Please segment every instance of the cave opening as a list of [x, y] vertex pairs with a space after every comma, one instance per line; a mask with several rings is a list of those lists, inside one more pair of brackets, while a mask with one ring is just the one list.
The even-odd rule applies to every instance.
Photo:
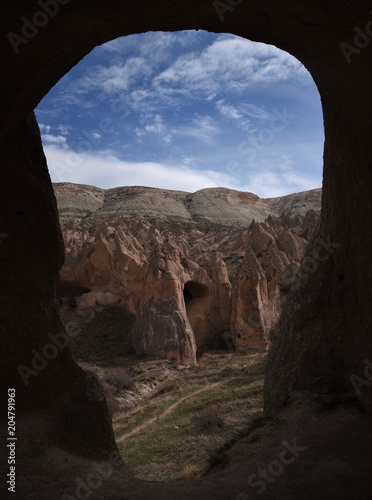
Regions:
[[69, 297], [69, 296], [73, 297], [77, 297], [87, 293], [91, 292], [91, 290], [77, 282], [73, 281], [65, 281], [59, 280], [57, 287], [57, 297], [62, 298]]
[[[86, 162], [92, 165], [91, 171], [98, 173], [97, 160], [106, 162], [102, 170], [110, 168], [111, 159], [107, 164], [107, 157], [100, 156], [104, 146], [108, 146], [106, 140], [112, 132], [107, 132], [107, 126], [97, 128], [93, 122], [85, 121], [85, 130], [77, 130], [75, 137], [71, 133], [70, 124], [49, 124], [46, 120], [45, 108], [43, 103], [37, 112], [45, 148], [52, 177], [54, 181], [63, 182], [75, 182], [93, 183], [87, 176]], [[205, 322], [208, 301], [212, 298], [210, 291], [206, 285], [192, 280], [184, 284], [183, 295], [188, 318], [191, 325], [196, 333], [196, 341], [199, 352], [205, 348], [204, 331], [198, 327]], [[261, 115], [261, 133], [256, 152], [261, 151], [266, 144], [268, 139], [272, 141], [273, 131], [265, 126], [265, 120], [263, 110], [251, 109], [251, 118]], [[143, 116], [141, 118], [147, 133], [158, 134], [165, 129], [160, 119], [154, 114], [152, 123], [148, 123]], [[245, 164], [247, 159], [252, 153], [247, 142], [242, 142], [238, 151], [238, 159], [237, 164]], [[112, 110], [115, 127], [123, 121], [123, 117], [128, 111], [128, 104], [123, 107], [116, 107]], [[224, 165], [218, 174], [219, 183], [223, 183], [234, 172], [238, 172], [239, 168]], [[218, 103], [220, 114], [236, 116], [238, 112], [220, 99]], [[211, 120], [201, 118], [202, 126], [199, 131], [205, 133], [215, 130], [215, 116]], [[76, 295], [85, 293], [84, 289], [71, 287], [66, 290]], [[89, 205], [87, 212], [82, 214], [89, 216], [91, 208]], [[211, 137], [204, 137], [206, 143], [211, 142]], [[102, 110], [97, 110], [97, 115], [102, 117]], [[195, 137], [195, 132], [183, 135]], [[206, 117], [211, 110], [205, 110]], [[121, 130], [115, 130], [115, 136]], [[151, 185], [156, 184], [151, 179]], [[100, 179], [99, 174], [94, 177]]]
[[58, 302], [59, 306], [67, 305], [68, 309], [76, 309], [77, 305], [77, 299], [84, 294], [91, 292], [91, 290], [77, 282], [73, 281], [65, 281], [59, 280], [57, 286], [56, 295]]
[[196, 356], [199, 358], [208, 350], [220, 350], [225, 352], [228, 348], [222, 334], [214, 329], [211, 321], [211, 311], [213, 300], [211, 290], [205, 285], [196, 281], [189, 281], [184, 285], [183, 294], [187, 317], [190, 325], [193, 331], [197, 348]]
[[197, 299], [210, 295], [210, 291], [206, 285], [193, 281], [189, 281], [184, 285], [183, 294], [186, 306], [191, 306], [191, 304], [197, 303]]
[[210, 292], [207, 286], [197, 282], [198, 281], [188, 281], [183, 288], [183, 296], [185, 304], [187, 318], [193, 331], [197, 349], [197, 355], [199, 356], [209, 347], [207, 339], [207, 333], [204, 326], [209, 312], [210, 300], [209, 302]]
[[[61, 248], [53, 203], [53, 194], [42, 158], [38, 160], [36, 134], [27, 116], [56, 81], [94, 47], [117, 36], [154, 29], [206, 28], [216, 32], [223, 29], [254, 39], [273, 43], [298, 56], [314, 75], [322, 95], [326, 133], [324, 157], [324, 209], [318, 235], [338, 245], [327, 265], [320, 268], [299, 291], [296, 306], [287, 312], [273, 346], [266, 390], [266, 409], [269, 414], [278, 412], [283, 405], [289, 406], [292, 391], [321, 394], [343, 402], [342, 394], [354, 394], [350, 382], [352, 374], [362, 374], [364, 361], [371, 355], [369, 294], [370, 288], [370, 170], [370, 75], [366, 69], [370, 66], [371, 54], [369, 49], [357, 50], [358, 55], [345, 53], [357, 29], [356, 43], [369, 39], [367, 2], [272, 2], [229, 2], [228, 11], [221, 16], [213, 8], [216, 2], [195, 3], [167, 2], [163, 4], [110, 2], [110, 7], [94, 0], [90, 2], [62, 2], [58, 16], [53, 13], [46, 26], [44, 12], [35, 13], [35, 2], [11, 2], [4, 13], [3, 28], [2, 128], [4, 169], [1, 184], [2, 219], [0, 231], [3, 272], [1, 320], [4, 358], [2, 370], [4, 388], [17, 383], [18, 422], [30, 408], [39, 421], [33, 426], [23, 417], [23, 453], [18, 453], [21, 469], [17, 485], [23, 497], [49, 498], [66, 496], [65, 488], [72, 489], [77, 477], [91, 477], [93, 464], [87, 464], [83, 472], [75, 458], [83, 456], [102, 461], [102, 451], [113, 449], [112, 431], [107, 424], [100, 389], [71, 363], [71, 356], [65, 351], [51, 364], [53, 371], [43, 370], [26, 389], [14, 375], [15, 367], [31, 359], [30, 352], [36, 347], [42, 349], [57, 323], [53, 304], [58, 263], [61, 259]], [[368, 486], [370, 461], [366, 466], [344, 447], [344, 436], [352, 434], [354, 449], [356, 443], [364, 445], [369, 434], [367, 429], [355, 435], [358, 425], [338, 427], [339, 409], [331, 408], [330, 427], [321, 426], [323, 409], [313, 426], [307, 413], [295, 415], [301, 428], [295, 425], [297, 420], [280, 419], [281, 426], [289, 433], [280, 439], [297, 439], [297, 433], [307, 432], [310, 456], [302, 455], [290, 478], [285, 473], [267, 488], [265, 498], [302, 491], [304, 497], [332, 495], [344, 470], [352, 471], [343, 483], [343, 498], [362, 495]], [[247, 471], [257, 469], [257, 463], [283, 455], [270, 438], [269, 446], [262, 444], [257, 455], [251, 454], [255, 444], [252, 439], [245, 454], [241, 445], [223, 473], [185, 486], [164, 487], [153, 482], [142, 490], [127, 479], [113, 482], [112, 491], [92, 493], [99, 497], [120, 495], [117, 490], [128, 491], [132, 498], [187, 496], [223, 499], [228, 491], [230, 496], [247, 497]], [[61, 135], [45, 130], [56, 155], [62, 152], [56, 146], [66, 140], [62, 122]], [[72, 448], [73, 460], [51, 453], [61, 447], [61, 442]], [[326, 482], [319, 471], [319, 459], [332, 455], [325, 465], [328, 472]], [[18, 38], [16, 50], [22, 53], [16, 57], [9, 43], [9, 35]], [[24, 28], [31, 39], [19, 37], [21, 16], [27, 23]], [[47, 12], [59, 2], [40, 3]], [[27, 29], [33, 18], [40, 28]], [[67, 143], [63, 158], [74, 150]], [[14, 206], [17, 199], [22, 200], [23, 211]], [[370, 403], [370, 393], [364, 387], [363, 396]], [[264, 184], [269, 179], [257, 170]], [[65, 169], [80, 167], [74, 163]], [[273, 428], [273, 439], [279, 429]], [[316, 440], [318, 428], [323, 431]]]

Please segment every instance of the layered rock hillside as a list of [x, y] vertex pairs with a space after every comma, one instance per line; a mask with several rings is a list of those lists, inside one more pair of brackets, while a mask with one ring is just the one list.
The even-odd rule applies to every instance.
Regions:
[[207, 349], [222, 347], [244, 351], [265, 349], [268, 344], [268, 332], [277, 321], [287, 294], [293, 284], [308, 241], [319, 218], [321, 203], [321, 189], [273, 199], [261, 199], [256, 195], [223, 188], [204, 189], [194, 193], [139, 187], [127, 187], [104, 190], [89, 186], [64, 183], [54, 185], [65, 244], [65, 263], [61, 271], [58, 291], [62, 317], [67, 321], [74, 317], [94, 322], [105, 309], [111, 311], [121, 335], [120, 349], [124, 352], [173, 358], [184, 364], [195, 362], [196, 355]]

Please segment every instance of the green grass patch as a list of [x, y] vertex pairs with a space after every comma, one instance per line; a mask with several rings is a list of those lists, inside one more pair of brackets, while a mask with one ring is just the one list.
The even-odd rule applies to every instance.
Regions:
[[[264, 368], [263, 355], [236, 356], [230, 354], [208, 355], [205, 360], [201, 360], [198, 367], [177, 374], [177, 393], [169, 392], [153, 401], [146, 403], [148, 406], [123, 417], [120, 421], [116, 422], [116, 436], [122, 456], [130, 470], [139, 478], [155, 481], [169, 481], [201, 476], [226, 458], [226, 451], [238, 440], [246, 435], [259, 425], [264, 425], [267, 420], [262, 417], [263, 397], [263, 378]], [[211, 430], [206, 427], [205, 432], [196, 423], [195, 416], [209, 408], [224, 424]], [[161, 417], [139, 433], [120, 441], [121, 437], [157, 415]], [[178, 400], [179, 402], [170, 414], [162, 419], [161, 414]], [[200, 388], [204, 391], [195, 394]], [[168, 400], [163, 404], [165, 396]]]

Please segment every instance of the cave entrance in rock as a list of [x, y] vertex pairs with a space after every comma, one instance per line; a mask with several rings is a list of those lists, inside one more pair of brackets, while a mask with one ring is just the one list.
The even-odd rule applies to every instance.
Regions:
[[209, 312], [210, 314], [211, 298], [211, 294], [209, 288], [204, 284], [193, 281], [189, 281], [184, 285], [183, 294], [187, 317], [194, 334], [197, 347], [197, 355], [199, 355], [205, 350], [210, 347], [210, 332], [208, 332], [209, 325], [207, 319]]
[[[184, 31], [180, 32], [145, 32], [114, 40], [92, 51], [57, 84], [36, 110], [52, 181], [82, 183], [105, 188], [124, 184], [119, 171], [125, 172], [125, 184], [145, 184], [155, 187], [189, 190], [195, 185], [202, 187], [209, 182], [213, 185], [239, 184], [243, 190], [255, 191], [261, 196], [278, 195], [277, 186], [283, 181], [283, 189], [304, 190], [308, 183], [289, 186], [285, 178], [301, 178], [291, 170], [293, 161], [289, 153], [288, 144], [302, 144], [294, 154], [304, 171], [303, 159], [318, 164], [319, 185], [321, 181], [323, 138], [319, 93], [311, 81], [312, 124], [318, 121], [320, 132], [316, 148], [309, 129], [316, 130], [316, 126], [307, 127], [307, 139], [294, 135], [305, 126], [301, 116], [306, 108], [297, 113], [295, 108], [301, 101], [294, 96], [280, 109], [280, 101], [262, 95], [259, 83], [269, 86], [271, 80], [275, 80], [275, 94], [279, 95], [280, 79], [272, 68], [277, 66], [279, 74], [289, 75], [284, 86], [286, 96], [292, 79], [311, 77], [295, 58], [275, 47], [255, 43], [228, 33]], [[184, 299], [190, 322], [195, 332], [198, 349], [211, 343], [205, 341], [205, 320], [202, 316], [202, 304], [207, 305], [207, 297], [190, 297], [192, 291], [186, 289]], [[168, 156], [177, 147], [185, 146], [179, 159], [185, 170], [166, 166], [168, 159], [149, 165], [146, 161], [125, 162], [122, 149], [114, 150], [121, 141], [125, 142], [125, 150], [134, 141], [143, 161], [153, 160], [163, 149]], [[206, 163], [205, 154], [223, 158], [217, 169], [208, 173], [190, 166], [195, 159], [188, 157], [191, 150], [196, 157], [196, 163]], [[100, 203], [101, 191], [89, 200], [88, 193], [82, 193], [86, 204], [81, 215], [88, 216]], [[183, 91], [188, 95], [187, 102], [181, 100], [182, 114], [170, 106]], [[249, 187], [243, 183], [253, 163], [256, 174], [251, 177]], [[268, 171], [264, 164], [273, 164], [271, 149], [279, 164]], [[188, 105], [191, 110], [184, 121], [182, 113]], [[228, 147], [224, 151], [217, 149], [225, 140]], [[235, 73], [229, 65], [229, 58], [238, 69]], [[181, 52], [182, 45], [195, 51]], [[174, 55], [173, 42], [179, 45]], [[144, 204], [151, 205], [151, 199], [145, 199]], [[170, 116], [170, 112], [180, 124], [175, 123]], [[245, 68], [242, 56], [249, 61]], [[180, 136], [184, 145], [176, 142]], [[119, 212], [122, 208], [119, 202], [116, 208]], [[259, 159], [267, 154], [262, 164]]]
[[196, 305], [202, 301], [203, 297], [209, 296], [210, 294], [209, 288], [205, 285], [194, 281], [188, 281], [184, 286], [183, 294], [186, 306], [189, 310]]
[[91, 290], [88, 288], [83, 286], [79, 283], [74, 281], [65, 281], [59, 280], [57, 286], [57, 291], [56, 293], [59, 304], [65, 303], [72, 308], [76, 307], [76, 299], [84, 294], [89, 293]]
[[[80, 102], [81, 108], [79, 114], [84, 114], [84, 110], [94, 118], [92, 123], [88, 121], [73, 135], [68, 126], [75, 126], [74, 122], [53, 124], [46, 121], [47, 114], [41, 112], [38, 117], [51, 173], [53, 180], [57, 182], [70, 182], [96, 185], [100, 181], [106, 181], [112, 174], [112, 161], [107, 159], [114, 157], [112, 153], [102, 156], [103, 146], [110, 146], [104, 141], [112, 135], [117, 135], [128, 117], [129, 107], [122, 94], [109, 109], [109, 123], [100, 109], [96, 110], [97, 119], [88, 93], [83, 101], [75, 101], [72, 106], [78, 108], [75, 103]], [[270, 113], [273, 107], [271, 102], [267, 110], [257, 107], [245, 108], [247, 121], [257, 119], [259, 123], [259, 134], [251, 138], [245, 128], [244, 135], [234, 146], [234, 161], [226, 160], [215, 177], [219, 185], [229, 181], [239, 172], [243, 172], [248, 160], [253, 161], [264, 151], [270, 149], [280, 137], [278, 130], [284, 131], [286, 123], [275, 122], [275, 128], [270, 128]], [[203, 95], [198, 112], [198, 120], [191, 120], [190, 124], [196, 126], [194, 131], [184, 125], [177, 132], [184, 137], [192, 137], [203, 143], [203, 148], [212, 151], [218, 141], [217, 116], [228, 116], [233, 123], [244, 120], [244, 115], [235, 101], [230, 104], [222, 94], [213, 99], [213, 95]], [[208, 329], [207, 316], [210, 309], [211, 293], [207, 286], [199, 282], [191, 280], [184, 285], [183, 296], [188, 320], [194, 332], [198, 353], [213, 345]], [[155, 113], [148, 119], [150, 114], [146, 106], [146, 111], [141, 118], [142, 129], [130, 128], [137, 132], [133, 136], [140, 146], [144, 143], [142, 137], [146, 134], [165, 146], [169, 140], [164, 117]], [[106, 90], [121, 84], [116, 75], [128, 76], [122, 71], [125, 66], [118, 64], [105, 68], [104, 77], [100, 79], [100, 70], [95, 69], [95, 79], [90, 76], [86, 81], [81, 78], [79, 92], [71, 93], [75, 99], [83, 93], [84, 85], [88, 83], [87, 88], [95, 87], [99, 81], [101, 94], [96, 102], [101, 102]], [[129, 181], [127, 175], [125, 181], [131, 184], [142, 184], [144, 179], [154, 186], [150, 170], [145, 177], [141, 166], [136, 169], [140, 174], [140, 181], [135, 180]], [[179, 177], [180, 184], [174, 187], [185, 190], [184, 181], [181, 176], [169, 175], [171, 170], [163, 169], [163, 176], [173, 181]], [[133, 102], [139, 105], [144, 94], [139, 89], [132, 91]], [[193, 179], [205, 181], [205, 177], [193, 171]], [[288, 172], [290, 162], [284, 159], [283, 172]], [[265, 172], [266, 183], [274, 172]], [[88, 177], [85, 163], [89, 164], [89, 175], [94, 174]], [[114, 161], [114, 168], [120, 167], [120, 162]], [[207, 114], [212, 112], [211, 103], [214, 105], [213, 116]], [[130, 166], [126, 163], [125, 167], [131, 173]], [[226, 138], [230, 134], [225, 127]], [[127, 89], [121, 88], [125, 95]], [[285, 114], [283, 120], [289, 120]], [[163, 165], [157, 164], [160, 170]], [[66, 109], [62, 109], [66, 116]], [[85, 215], [89, 216], [89, 209]], [[127, 71], [132, 70], [126, 66]], [[137, 71], [144, 68], [138, 67]], [[203, 108], [208, 104], [209, 108]], [[113, 99], [112, 93], [109, 97]]]
[[[226, 352], [228, 347], [221, 332], [217, 332], [213, 326], [213, 298], [212, 293], [209, 287], [196, 281], [191, 280], [184, 284], [183, 294], [187, 318], [193, 332], [197, 350], [196, 354], [198, 359], [207, 351], [211, 349]], [[233, 346], [230, 343], [230, 348]]]
[[[304, 390], [339, 395], [351, 390], [350, 374], [361, 374], [364, 360], [370, 355], [370, 252], [370, 160], [371, 156], [370, 139], [370, 75], [365, 69], [370, 66], [371, 53], [368, 49], [358, 50], [349, 68], [339, 48], [352, 41], [355, 29], [364, 41], [367, 36], [362, 30], [369, 20], [365, 2], [317, 2], [307, 6], [305, 2], [230, 2], [222, 23], [214, 8], [215, 2], [184, 2], [142, 3], [111, 1], [109, 5], [93, 0], [89, 2], [60, 2], [60, 13], [45, 21], [44, 12], [35, 13], [35, 2], [10, 2], [3, 21], [3, 62], [5, 78], [1, 80], [3, 159], [8, 168], [3, 169], [1, 186], [2, 224], [0, 231], [2, 256], [4, 285], [2, 289], [2, 324], [6, 356], [2, 366], [3, 386], [13, 387], [14, 366], [30, 360], [30, 352], [35, 346], [42, 349], [50, 332], [55, 330], [58, 320], [54, 305], [55, 282], [61, 259], [61, 249], [52, 192], [33, 121], [27, 117], [56, 81], [97, 45], [122, 35], [154, 29], [172, 30], [189, 28], [230, 31], [245, 37], [273, 43], [299, 56], [312, 72], [321, 90], [324, 107], [326, 138], [324, 180], [324, 208], [319, 236], [330, 237], [342, 247], [299, 294], [296, 311], [289, 311], [275, 343], [281, 354], [272, 360], [266, 403], [270, 411], [278, 410], [291, 392]], [[66, 443], [75, 455], [102, 460], [102, 453], [114, 449], [111, 430], [106, 419], [99, 387], [89, 384], [81, 371], [74, 368], [69, 352], [63, 351], [53, 364], [53, 377], [47, 369], [25, 389], [21, 383], [17, 389], [18, 419], [27, 411], [33, 413], [40, 423], [53, 422], [53, 432], [39, 432], [42, 426], [28, 426], [24, 457], [28, 459], [18, 480], [33, 495], [41, 499], [62, 496], [65, 487], [70, 487], [76, 477], [75, 465], [60, 467], [60, 457], [53, 453], [43, 455], [38, 452]], [[203, 480], [198, 486], [206, 499], [230, 491], [231, 496], [246, 490], [246, 471], [256, 467], [253, 461], [246, 462], [219, 481]], [[8, 42], [9, 33], [21, 40], [20, 55], [15, 55]], [[11, 31], [21, 32], [21, 15], [27, 22], [24, 29], [32, 39], [23, 39]], [[165, 492], [153, 484], [145, 492], [165, 498]], [[182, 486], [173, 488], [170, 496], [186, 496]], [[131, 484], [127, 478], [119, 486], [131, 493]], [[47, 475], [49, 482], [31, 481], [36, 476]], [[15, 203], [22, 199], [24, 220]], [[146, 497], [146, 493], [139, 494], [135, 484], [133, 498]], [[28, 27], [34, 17], [40, 29], [33, 26], [30, 34]], [[59, 2], [44, 2], [48, 11]], [[318, 475], [309, 460], [309, 475]], [[331, 475], [331, 482], [340, 475], [337, 467]], [[356, 493], [354, 480], [349, 497]], [[355, 254], [350, 258], [350, 240]], [[34, 442], [38, 442], [36, 462]], [[263, 453], [259, 459], [272, 455]]]

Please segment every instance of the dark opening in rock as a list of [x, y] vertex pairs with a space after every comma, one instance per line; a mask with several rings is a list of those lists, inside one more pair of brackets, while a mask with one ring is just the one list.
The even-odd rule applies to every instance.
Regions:
[[184, 292], [183, 292], [186, 305], [190, 301], [196, 298], [204, 297], [209, 295], [209, 291], [208, 287], [204, 285], [197, 282], [191, 281], [190, 281], [185, 284], [184, 288]]
[[58, 284], [57, 289], [57, 295], [59, 298], [68, 297], [77, 297], [90, 292], [91, 290], [83, 286], [76, 282], [71, 281], [67, 282], [67, 281], [63, 282], [61, 280]]

